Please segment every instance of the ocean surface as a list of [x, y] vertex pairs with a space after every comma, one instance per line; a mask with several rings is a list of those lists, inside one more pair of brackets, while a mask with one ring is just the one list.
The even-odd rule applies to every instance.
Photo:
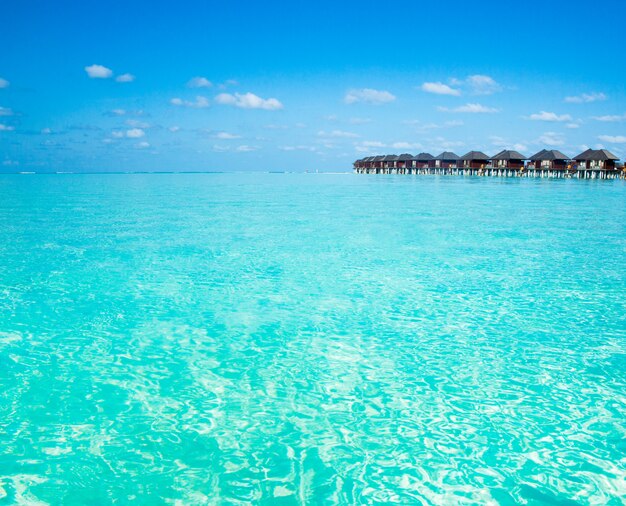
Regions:
[[230, 504], [488, 504], [623, 505], [626, 497], [626, 182], [334, 174], [60, 174], [56, 175], [0, 175], [0, 504]]

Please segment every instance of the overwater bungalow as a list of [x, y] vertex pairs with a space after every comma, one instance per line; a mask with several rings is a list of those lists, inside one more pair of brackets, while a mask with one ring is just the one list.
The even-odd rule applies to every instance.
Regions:
[[542, 149], [542, 150], [533, 155], [529, 159], [529, 163], [527, 167], [539, 170], [566, 170], [570, 159], [569, 157], [558, 150], [550, 150]]
[[593, 149], [587, 149], [587, 150], [573, 158], [578, 166], [578, 169], [594, 171], [616, 171], [616, 161], [619, 159], [613, 154], [605, 149], [591, 150]]
[[387, 155], [383, 157], [383, 168], [387, 170], [389, 172], [394, 169], [396, 168], [396, 163], [398, 159], [398, 155]]
[[440, 168], [448, 168], [457, 167], [459, 160], [459, 156], [452, 152], [444, 151], [438, 155], [434, 158], [435, 162], [435, 167]]
[[[368, 174], [414, 174], [504, 177], [573, 178], [582, 179], [626, 179], [626, 172], [618, 163], [618, 158], [606, 149], [594, 150], [590, 148], [572, 159], [560, 151], [543, 149], [529, 158], [514, 150], [504, 150], [491, 157], [480, 151], [471, 151], [459, 158], [454, 152], [444, 152], [435, 157], [428, 153], [420, 153], [414, 156], [408, 153], [397, 155], [381, 155], [365, 157], [354, 161], [354, 169], [357, 173]], [[530, 162], [524, 167], [525, 160]]]
[[524, 168], [524, 163], [527, 158], [523, 155], [517, 151], [513, 150], [503, 150], [491, 158], [493, 167], [500, 168], [508, 169], [519, 170]]
[[481, 169], [489, 164], [490, 158], [485, 153], [478, 151], [471, 151], [463, 155], [460, 159], [460, 164], [463, 168], [476, 169]]
[[407, 153], [399, 154], [397, 159], [396, 164], [397, 169], [403, 171], [401, 172], [406, 173], [406, 169], [410, 169], [412, 165], [413, 155]]
[[382, 171], [383, 165], [383, 161], [385, 157], [381, 155], [377, 155], [379, 156], [374, 156], [373, 160], [371, 161], [373, 165], [373, 168], [377, 174], [380, 171]]
[[369, 169], [373, 168], [373, 159], [376, 157], [372, 156], [368, 156], [368, 157], [363, 158], [363, 168], [365, 169]]
[[423, 169], [430, 167], [434, 167], [434, 157], [429, 153], [422, 152], [413, 157], [413, 168]]

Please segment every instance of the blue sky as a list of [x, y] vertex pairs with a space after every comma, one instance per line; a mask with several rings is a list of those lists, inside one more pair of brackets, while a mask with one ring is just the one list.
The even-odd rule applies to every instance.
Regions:
[[557, 148], [572, 156], [589, 147], [606, 147], [622, 158], [626, 157], [626, 41], [621, 23], [626, 13], [626, 2], [539, 1], [339, 2], [253, 2], [55, 1], [3, 0], [0, 9], [0, 171], [195, 170], [350, 170], [353, 159], [372, 154], [452, 150], [460, 155], [474, 148], [490, 154], [509, 147], [529, 155], [543, 148]]

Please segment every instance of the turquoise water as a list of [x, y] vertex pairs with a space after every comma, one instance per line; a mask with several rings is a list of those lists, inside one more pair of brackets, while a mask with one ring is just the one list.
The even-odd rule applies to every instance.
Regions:
[[379, 504], [623, 504], [626, 493], [626, 184], [622, 181], [560, 181], [483, 178], [288, 174], [174, 174], [166, 175], [3, 175], [0, 179], [0, 504]]

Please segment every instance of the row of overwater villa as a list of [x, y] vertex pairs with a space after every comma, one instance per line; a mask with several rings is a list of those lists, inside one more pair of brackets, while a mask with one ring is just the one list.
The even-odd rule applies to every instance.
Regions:
[[528, 158], [514, 150], [503, 150], [491, 157], [480, 151], [470, 151], [461, 157], [447, 150], [436, 156], [424, 152], [414, 156], [410, 154], [370, 156], [354, 161], [354, 171], [363, 174], [428, 174], [533, 177], [596, 179], [611, 179], [624, 178], [626, 174], [623, 165], [619, 164], [617, 157], [606, 149], [589, 149], [572, 158], [557, 150], [548, 150], [544, 149]]

